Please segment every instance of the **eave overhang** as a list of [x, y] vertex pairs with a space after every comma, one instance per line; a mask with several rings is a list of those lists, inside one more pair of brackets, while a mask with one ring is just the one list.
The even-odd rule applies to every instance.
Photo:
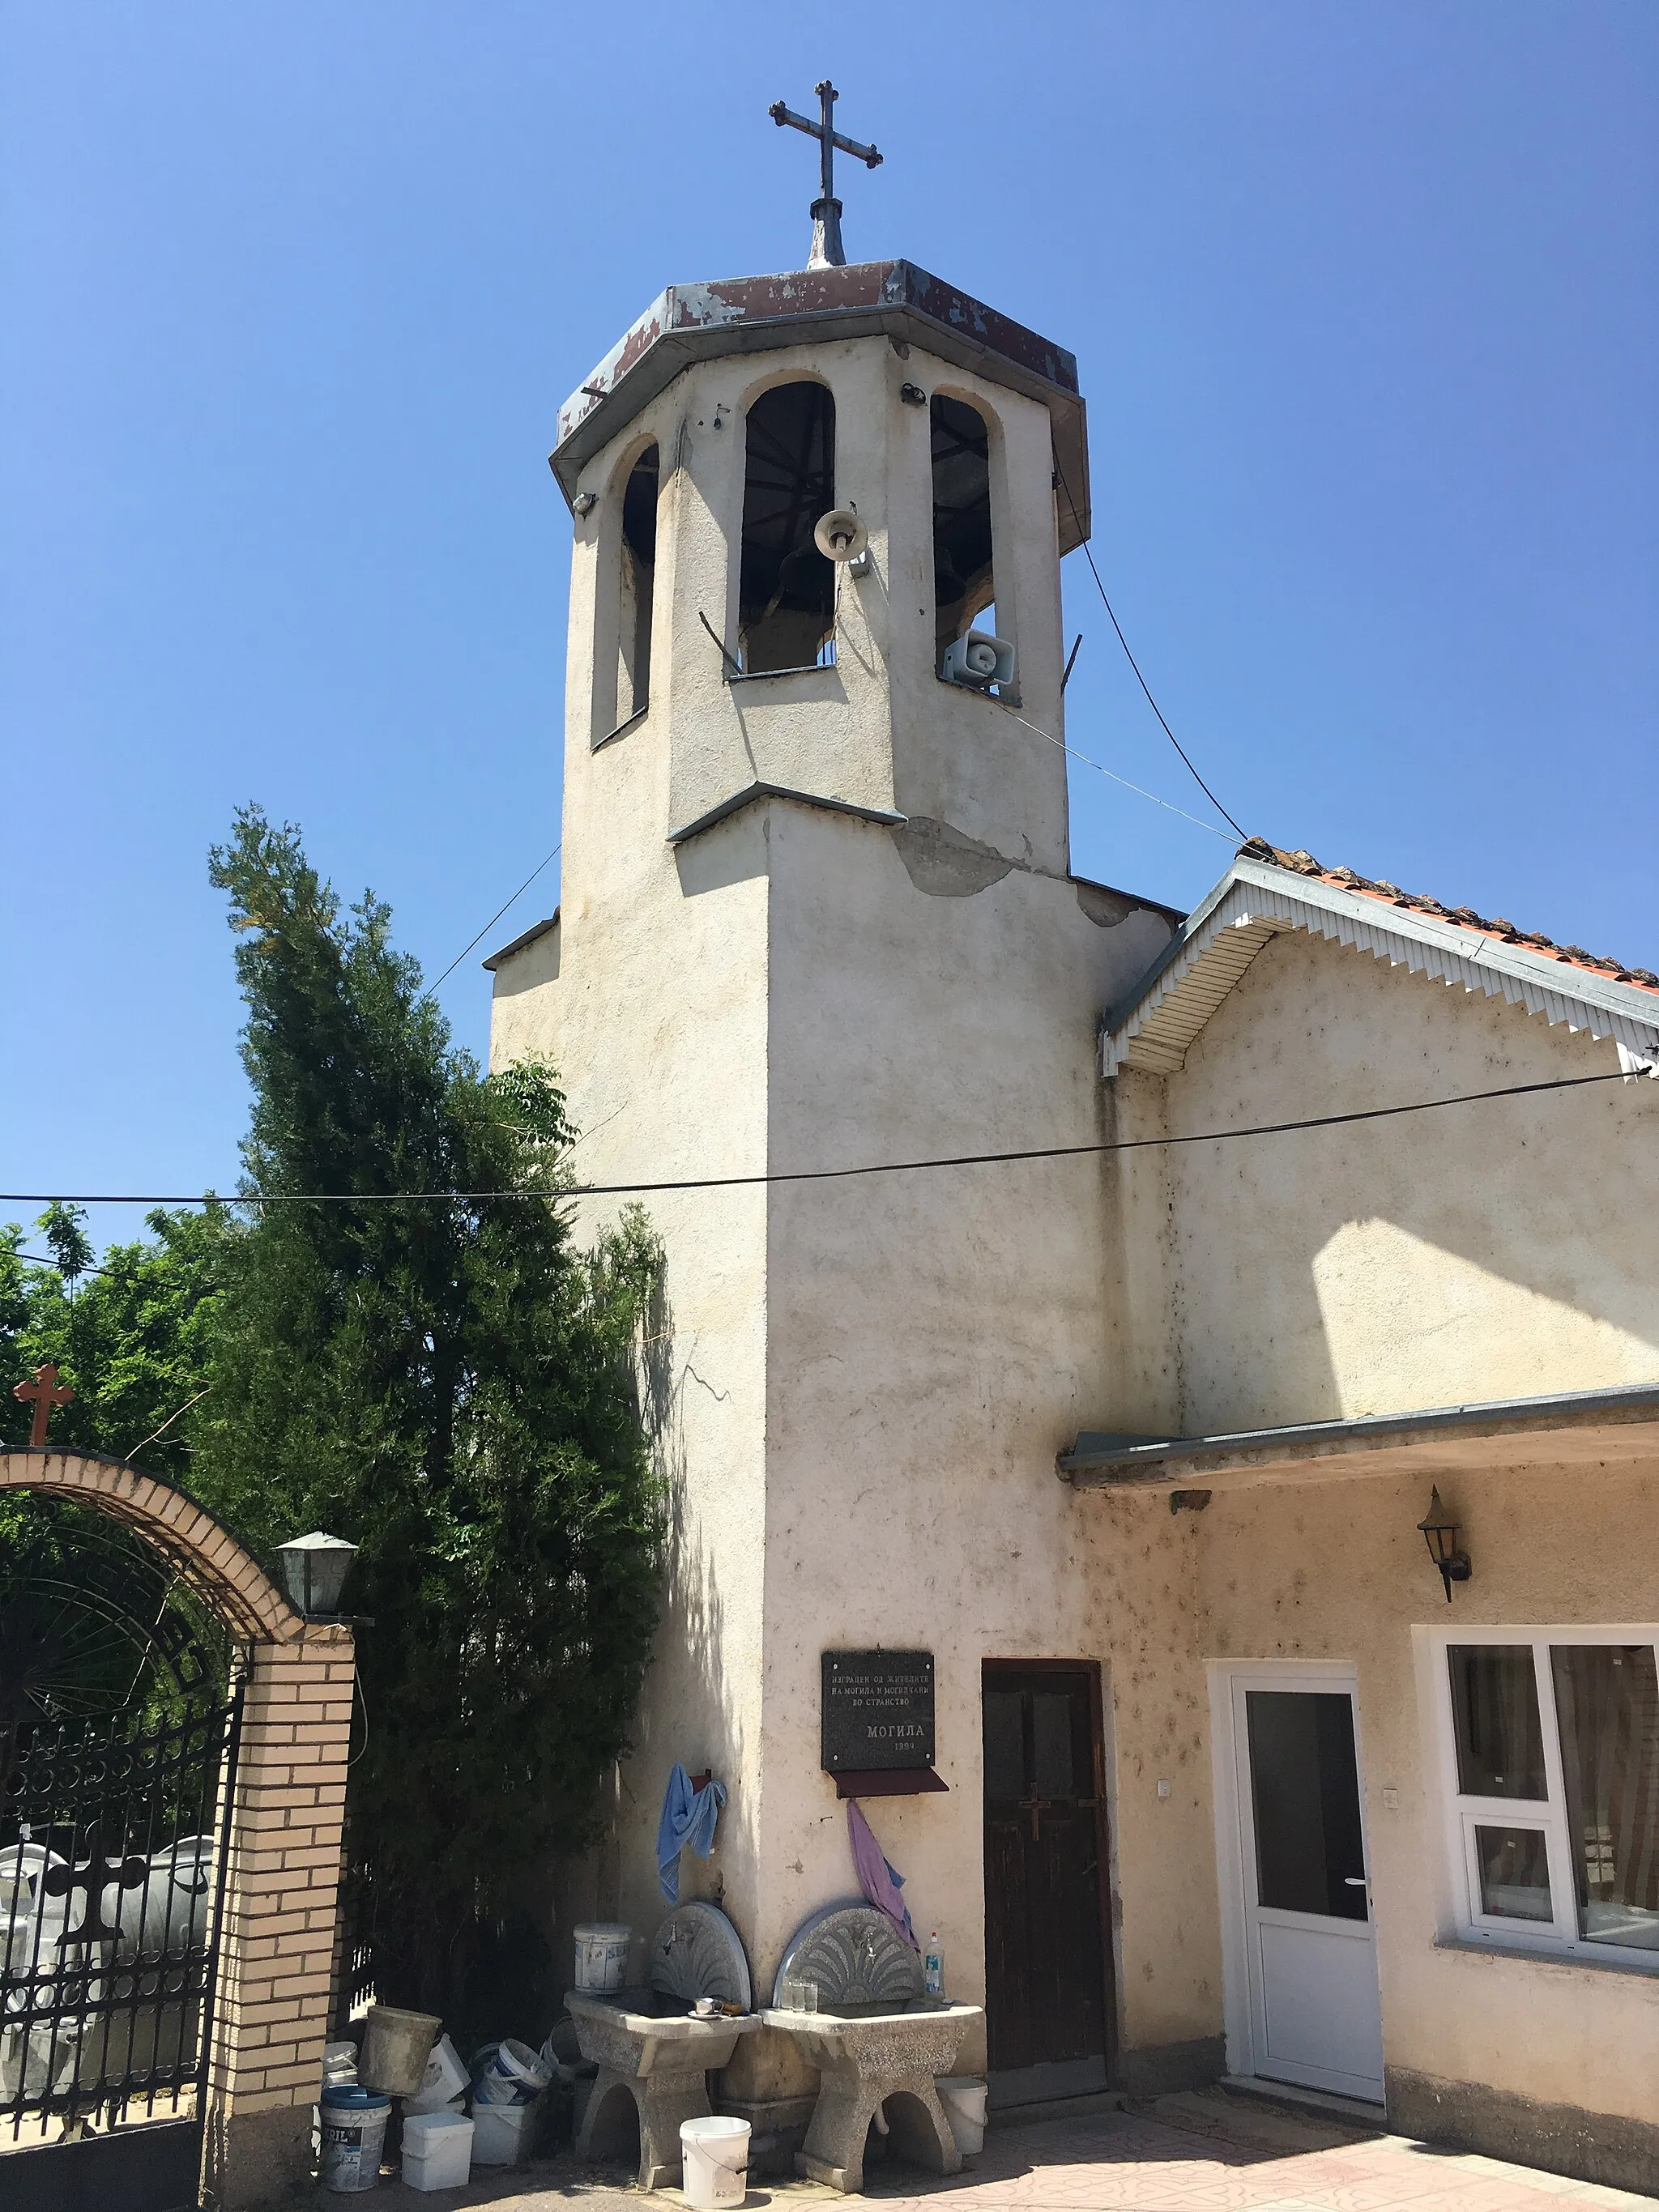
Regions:
[[[1199, 1437], [1164, 1438], [1085, 1431], [1055, 1462], [1060, 1478], [1076, 1488], [1152, 1490], [1190, 1483], [1231, 1489], [1275, 1481], [1331, 1480], [1332, 1476], [1444, 1471], [1493, 1465], [1492, 1443], [1507, 1441], [1514, 1447], [1500, 1455], [1505, 1462], [1572, 1467], [1659, 1458], [1659, 1382]], [[1329, 1463], [1339, 1459], [1358, 1462], [1339, 1470]]]
[[1122, 1004], [1109, 1013], [1103, 1028], [1102, 1069], [1109, 1078], [1125, 1066], [1164, 1074], [1178, 1071], [1198, 1034], [1271, 939], [1281, 931], [1300, 929], [1438, 979], [1515, 1004], [1599, 1038], [1616, 1039], [1635, 1070], [1659, 1065], [1659, 1001], [1651, 989], [1596, 975], [1585, 968], [1431, 915], [1243, 856], [1179, 930]]
[[582, 468], [641, 410], [692, 362], [809, 343], [878, 335], [914, 345], [1042, 403], [1050, 413], [1058, 473], [1060, 552], [1068, 552], [1088, 538], [1091, 526], [1086, 418], [1073, 355], [906, 260], [890, 260], [669, 287], [646, 310], [562, 407], [550, 465], [568, 502], [574, 500]]
[[537, 922], [480, 963], [482, 969], [492, 973], [512, 957], [526, 949], [559, 925], [561, 910], [556, 908], [552, 915]]
[[756, 781], [726, 796], [687, 823], [669, 830], [666, 842], [675, 847], [696, 837], [751, 805], [769, 800], [784, 801], [854, 818], [885, 828], [902, 827], [909, 817], [894, 811], [867, 806], [765, 781]]

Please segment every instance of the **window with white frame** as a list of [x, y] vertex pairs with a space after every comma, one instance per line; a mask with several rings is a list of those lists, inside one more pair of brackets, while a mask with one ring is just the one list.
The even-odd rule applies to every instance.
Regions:
[[1659, 1967], [1659, 1630], [1575, 1628], [1455, 1631], [1435, 1637], [1442, 1739], [1448, 1772], [1453, 1878], [1462, 1932], [1479, 1939]]

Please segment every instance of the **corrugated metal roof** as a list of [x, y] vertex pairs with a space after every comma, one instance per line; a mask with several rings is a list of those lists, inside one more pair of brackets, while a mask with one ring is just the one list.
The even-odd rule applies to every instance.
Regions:
[[1659, 1383], [1644, 1382], [1238, 1431], [1182, 1437], [1157, 1437], [1115, 1432], [1083, 1432], [1055, 1462], [1060, 1477], [1079, 1487], [1109, 1487], [1182, 1480], [1192, 1474], [1383, 1450], [1431, 1437], [1460, 1434], [1484, 1437], [1549, 1433], [1589, 1426], [1651, 1425], [1659, 1419]]
[[1659, 1053], [1659, 978], [1570, 948], [1555, 948], [1547, 939], [1364, 878], [1349, 870], [1325, 871], [1306, 854], [1286, 854], [1253, 840], [1123, 1004], [1107, 1017], [1103, 1040], [1103, 1073], [1109, 1077], [1125, 1065], [1164, 1074], [1179, 1069], [1196, 1036], [1269, 939], [1283, 929], [1301, 929], [1439, 979], [1498, 998], [1599, 1038], [1611, 1037], [1638, 1059], [1651, 1062]]

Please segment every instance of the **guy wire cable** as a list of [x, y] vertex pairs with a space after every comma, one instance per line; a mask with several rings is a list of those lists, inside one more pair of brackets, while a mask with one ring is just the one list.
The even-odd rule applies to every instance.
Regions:
[[[1168, 723], [1139, 669], [1107, 595], [1087, 538], [1079, 541], [1101, 598], [1128, 662], [1162, 728], [1204, 793], [1236, 832], [1242, 842], [1248, 841], [1246, 834], [1203, 779]], [[1074, 515], [1079, 513], [1056, 452], [1055, 469]]]

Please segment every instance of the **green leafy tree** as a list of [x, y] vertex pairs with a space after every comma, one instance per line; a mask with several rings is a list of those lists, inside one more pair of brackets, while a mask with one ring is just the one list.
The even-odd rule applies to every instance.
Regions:
[[228, 895], [248, 1016], [243, 1052], [255, 1099], [245, 1153], [252, 1227], [227, 1243], [211, 1390], [198, 1412], [194, 1477], [205, 1500], [266, 1555], [286, 1539], [319, 1526], [361, 1547], [348, 1603], [374, 1621], [357, 1638], [368, 1733], [349, 1787], [349, 1849], [358, 1935], [370, 1923], [378, 1995], [456, 2017], [457, 1979], [471, 1934], [510, 1906], [532, 1869], [592, 1840], [600, 1775], [625, 1746], [657, 1615], [660, 1511], [640, 1424], [629, 1353], [658, 1264], [653, 1238], [637, 1214], [585, 1255], [574, 1243], [557, 1164], [569, 1137], [562, 1097], [547, 1070], [524, 1066], [492, 1079], [456, 1048], [412, 961], [392, 949], [388, 909], [368, 897], [347, 917], [306, 860], [296, 832], [248, 810], [212, 861], [213, 881]]
[[[50, 1360], [75, 1393], [70, 1402], [53, 1411], [48, 1436], [52, 1445], [124, 1461], [190, 1489], [190, 1418], [206, 1386], [219, 1262], [230, 1228], [222, 1212], [149, 1214], [149, 1238], [112, 1246], [96, 1266], [81, 1210], [59, 1203], [38, 1219], [30, 1247], [46, 1246], [49, 1259], [25, 1251], [19, 1225], [0, 1231], [0, 1440], [9, 1448], [28, 1442], [33, 1406], [16, 1401], [9, 1386]], [[104, 1571], [151, 1601], [186, 1604], [143, 1540], [66, 1499], [24, 1490], [0, 1493], [0, 1609], [31, 1591], [39, 1573], [51, 1573], [92, 1523], [98, 1527]], [[125, 1646], [94, 1639], [75, 1661], [83, 1690], [96, 1685], [148, 1698], [157, 1686], [147, 1669], [135, 1681]]]
[[57, 1203], [35, 1224], [52, 1256], [50, 1264], [33, 1264], [22, 1252], [23, 1231], [15, 1224], [0, 1234], [0, 1441], [12, 1447], [27, 1443], [33, 1408], [14, 1398], [9, 1386], [49, 1359], [76, 1395], [52, 1414], [49, 1437], [56, 1445], [128, 1462], [190, 1489], [190, 1413], [208, 1384], [209, 1352], [222, 1257], [235, 1231], [219, 1208], [196, 1214], [159, 1210], [148, 1216], [150, 1239], [111, 1246], [95, 1267], [82, 1210]]

